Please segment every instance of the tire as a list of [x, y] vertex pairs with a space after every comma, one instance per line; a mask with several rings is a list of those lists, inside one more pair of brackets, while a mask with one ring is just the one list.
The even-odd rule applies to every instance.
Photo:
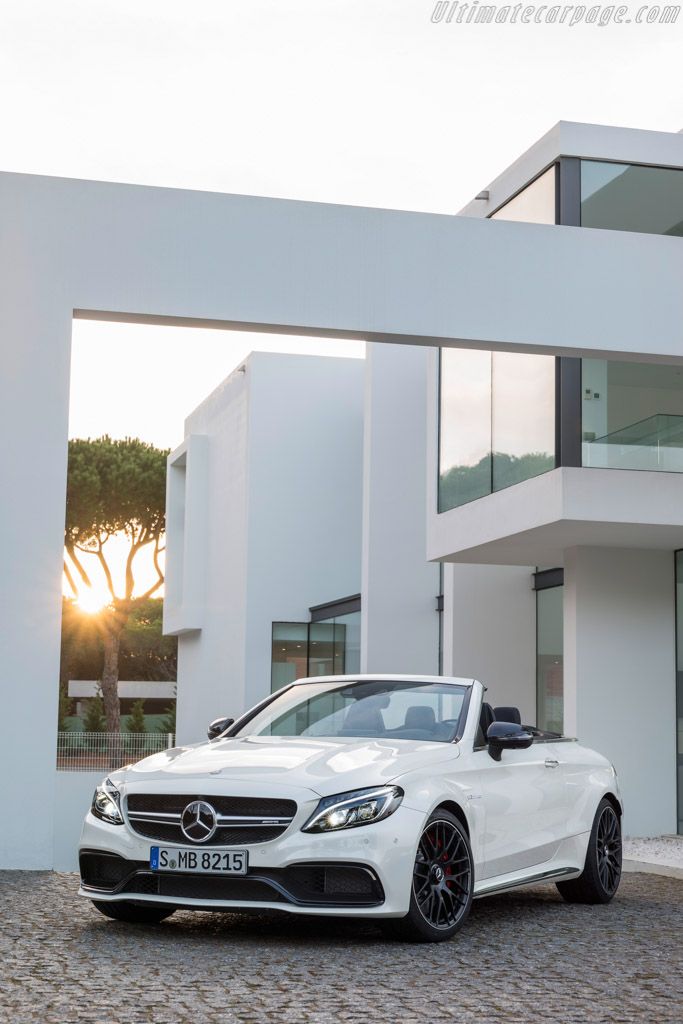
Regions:
[[570, 903], [591, 904], [607, 904], [612, 900], [617, 891], [620, 882], [622, 862], [621, 824], [619, 815], [609, 800], [603, 798], [598, 807], [591, 831], [583, 873], [577, 878], [569, 881], [556, 883], [557, 888], [564, 900]]
[[143, 905], [124, 901], [116, 902], [92, 901], [95, 908], [101, 913], [108, 918], [129, 923], [140, 924], [157, 924], [169, 917], [175, 912], [175, 908], [153, 904]]
[[474, 867], [469, 839], [461, 822], [452, 814], [444, 810], [438, 810], [429, 817], [420, 834], [411, 886], [410, 907], [408, 914], [403, 919], [387, 921], [384, 928], [392, 937], [409, 942], [438, 942], [448, 940], [462, 927], [470, 911], [474, 881]]

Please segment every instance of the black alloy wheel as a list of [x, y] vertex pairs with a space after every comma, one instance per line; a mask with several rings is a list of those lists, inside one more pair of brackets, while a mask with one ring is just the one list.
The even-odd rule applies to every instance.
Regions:
[[617, 890], [621, 876], [622, 852], [620, 826], [619, 820], [612, 805], [604, 807], [599, 818], [596, 841], [597, 864], [599, 876], [605, 891], [613, 895]]
[[564, 900], [571, 903], [597, 904], [610, 902], [616, 893], [619, 886], [622, 868], [622, 845], [620, 816], [611, 801], [604, 797], [598, 806], [590, 835], [583, 872], [580, 876], [569, 881], [557, 883], [557, 888]]
[[471, 848], [465, 828], [459, 820], [449, 812], [438, 809], [428, 820], [420, 836], [414, 867], [409, 913], [404, 919], [387, 923], [388, 928], [398, 937], [410, 941], [442, 941], [451, 937], [463, 924], [469, 912], [472, 900], [474, 876]]

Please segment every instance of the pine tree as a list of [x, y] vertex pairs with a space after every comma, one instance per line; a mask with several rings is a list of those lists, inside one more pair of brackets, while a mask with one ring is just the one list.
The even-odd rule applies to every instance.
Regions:
[[144, 699], [139, 699], [133, 703], [126, 727], [129, 733], [141, 734], [147, 732], [144, 711]]
[[177, 701], [175, 696], [176, 690], [174, 690], [174, 698], [172, 704], [165, 709], [165, 716], [158, 727], [158, 732], [165, 734], [173, 734], [175, 737], [176, 729], [176, 707]]
[[98, 686], [96, 696], [87, 700], [83, 722], [84, 732], [106, 732], [106, 721], [104, 711], [104, 704], [101, 692]]

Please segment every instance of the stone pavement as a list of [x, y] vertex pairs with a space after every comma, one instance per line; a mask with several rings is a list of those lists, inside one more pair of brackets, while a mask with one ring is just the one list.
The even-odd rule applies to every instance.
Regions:
[[302, 1024], [453, 1021], [459, 1024], [572, 1024], [576, 1022], [674, 1024], [683, 1023], [683, 880], [643, 874], [626, 874], [616, 900], [607, 907], [568, 906], [550, 885], [477, 901], [465, 929], [451, 942], [438, 945], [403, 945], [388, 942], [372, 924], [349, 921], [179, 912], [158, 927], [137, 927], [107, 920], [76, 894], [77, 876], [68, 874], [0, 872], [0, 1024], [144, 1024], [254, 1023]]

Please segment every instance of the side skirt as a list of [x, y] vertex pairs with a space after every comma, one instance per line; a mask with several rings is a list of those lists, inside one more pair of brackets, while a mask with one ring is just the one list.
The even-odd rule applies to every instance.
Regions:
[[511, 890], [545, 882], [578, 877], [582, 872], [574, 868], [557, 868], [547, 870], [520, 878], [504, 881], [488, 880], [480, 888], [476, 888], [473, 897], [475, 899]]

